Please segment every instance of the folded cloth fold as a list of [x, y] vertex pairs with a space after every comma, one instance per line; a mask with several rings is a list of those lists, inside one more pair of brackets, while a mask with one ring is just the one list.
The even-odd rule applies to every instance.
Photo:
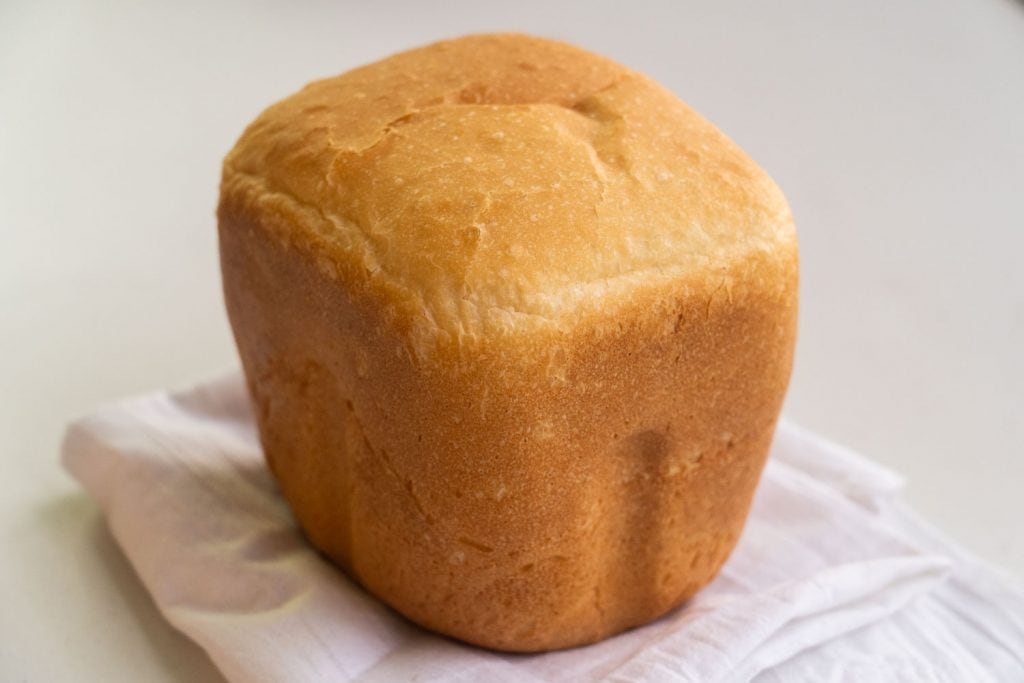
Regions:
[[744, 534], [718, 578], [684, 607], [653, 623], [588, 647], [536, 655], [505, 655], [464, 645], [417, 628], [371, 597], [306, 544], [263, 461], [243, 380], [236, 373], [180, 393], [160, 392], [104, 408], [69, 427], [63, 447], [64, 464], [102, 508], [112, 532], [166, 619], [203, 647], [230, 681], [270, 682], [434, 680], [445, 681], [861, 681], [865, 680], [978, 681], [1024, 680], [1024, 594], [921, 521], [899, 500], [903, 481], [892, 472], [785, 421], [781, 423]]

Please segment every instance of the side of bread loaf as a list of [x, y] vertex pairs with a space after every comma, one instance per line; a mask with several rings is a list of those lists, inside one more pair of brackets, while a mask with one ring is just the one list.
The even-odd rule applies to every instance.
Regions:
[[[370, 591], [419, 624], [471, 642], [503, 650], [538, 651], [587, 643], [648, 621], [683, 602], [714, 576], [738, 538], [768, 447], [789, 376], [795, 331], [797, 255], [791, 220], [778, 188], [723, 135], [643, 77], [569, 46], [520, 36], [483, 36], [404, 53], [380, 73], [367, 66], [347, 83], [313, 86], [266, 112], [250, 129], [226, 161], [219, 217], [222, 265], [228, 310], [255, 405], [267, 459], [308, 538]], [[357, 130], [359, 153], [340, 144], [332, 122], [375, 91], [391, 92], [408, 72], [418, 74], [421, 101], [387, 113], [390, 129]], [[532, 111], [520, 101], [559, 100], [563, 104]], [[437, 59], [446, 67], [425, 76], [422, 63]], [[445, 129], [459, 131], [448, 146], [439, 143]]]

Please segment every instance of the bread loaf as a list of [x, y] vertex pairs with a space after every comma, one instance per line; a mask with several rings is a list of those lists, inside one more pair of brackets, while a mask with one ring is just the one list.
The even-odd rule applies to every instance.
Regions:
[[374, 595], [421, 625], [472, 643], [507, 651], [538, 651], [589, 643], [654, 619], [682, 603], [713, 578], [737, 541], [764, 461], [790, 374], [796, 322], [797, 246], [790, 212], [777, 186], [727, 137], [650, 78], [568, 44], [520, 35], [477, 35], [415, 49], [310, 85], [266, 110], [249, 126], [224, 162], [218, 218], [224, 292], [269, 465], [308, 540]]

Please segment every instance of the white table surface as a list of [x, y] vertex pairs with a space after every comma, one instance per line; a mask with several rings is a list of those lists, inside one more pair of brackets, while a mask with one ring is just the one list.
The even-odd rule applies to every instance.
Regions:
[[900, 2], [591, 2], [574, 7], [545, 1], [416, 3], [197, 3], [7, 2], [0, 4], [0, 529], [0, 681], [220, 681], [202, 652], [162, 621], [95, 509], [57, 464], [62, 425], [102, 401], [165, 386], [180, 386], [232, 367], [236, 359], [220, 298], [213, 213], [221, 157], [260, 108], [310, 81], [433, 39], [479, 30], [518, 29], [565, 38], [618, 59], [659, 79], [731, 135], [777, 179], [792, 203], [802, 244], [801, 323], [796, 369], [786, 409], [789, 416], [906, 474], [911, 503], [961, 543], [1020, 577], [1024, 573], [1024, 272], [1024, 4], [1013, 0], [904, 0]]

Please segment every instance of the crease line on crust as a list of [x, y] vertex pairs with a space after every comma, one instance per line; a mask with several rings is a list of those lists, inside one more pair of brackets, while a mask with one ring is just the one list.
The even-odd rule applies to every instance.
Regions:
[[[407, 285], [379, 262], [367, 238], [366, 230], [358, 223], [325, 211], [313, 203], [304, 201], [290, 193], [270, 188], [265, 178], [228, 166], [232, 179], [243, 180], [245, 185], [258, 186], [258, 193], [264, 197], [271, 196], [289, 204], [291, 208], [312, 216], [322, 225], [330, 224], [335, 227], [341, 227], [347, 236], [357, 235], [361, 249], [357, 259], [363, 262], [358, 264], [372, 277], [384, 279], [386, 284], [398, 290], [409, 299], [419, 298], [417, 290]], [[563, 297], [568, 292], [603, 284], [610, 287], [632, 279], [662, 276], [677, 276], [685, 273], [686, 263], [663, 263], [630, 270], [540, 292], [543, 297]], [[558, 317], [547, 315], [538, 311], [521, 308], [512, 303], [502, 304], [481, 301], [473, 296], [453, 296], [479, 310], [500, 312], [516, 317], [528, 318], [555, 324], [559, 322]], [[450, 329], [439, 323], [429, 306], [422, 306], [419, 313], [429, 318], [441, 330], [452, 332], [459, 331], [454, 327]], [[689, 254], [710, 268], [721, 267], [727, 264], [720, 264], [703, 254]], [[323, 231], [314, 231], [319, 239], [330, 244], [332, 251], [340, 246], [324, 235]], [[254, 193], [251, 187], [243, 187], [241, 193], [226, 193], [250, 195]], [[453, 317], [453, 321], [464, 324], [468, 321], [459, 317]], [[585, 297], [574, 297], [577, 303], [583, 303]], [[269, 228], [283, 238], [281, 230]]]

